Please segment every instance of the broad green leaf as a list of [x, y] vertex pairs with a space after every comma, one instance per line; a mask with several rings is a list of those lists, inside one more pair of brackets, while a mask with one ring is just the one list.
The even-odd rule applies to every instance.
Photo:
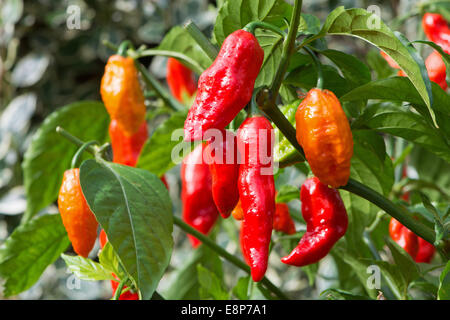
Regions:
[[113, 270], [107, 269], [99, 263], [93, 261], [93, 260], [79, 256], [73, 256], [62, 254], [61, 256], [66, 263], [70, 271], [76, 275], [79, 279], [84, 280], [96, 281], [101, 280], [116, 280], [112, 275]]
[[[315, 66], [311, 64], [302, 66], [289, 73], [289, 74], [283, 83], [288, 84], [308, 90], [316, 87], [318, 75]], [[348, 92], [352, 89], [350, 82], [343, 78], [335, 68], [331, 66], [327, 65], [322, 65], [323, 78], [324, 82], [323, 84], [323, 88], [332, 91], [338, 98]]]
[[319, 52], [324, 55], [334, 63], [341, 71], [345, 79], [351, 82], [353, 88], [359, 86], [371, 81], [371, 76], [369, 68], [362, 62], [354, 56], [345, 53], [340, 51], [328, 49]]
[[48, 55], [37, 53], [31, 53], [20, 59], [16, 65], [11, 75], [11, 81], [14, 86], [21, 87], [26, 87], [31, 86], [37, 83], [43, 76], [50, 62], [50, 59]]
[[164, 297], [171, 300], [195, 300], [200, 299], [199, 290], [200, 285], [198, 281], [197, 265], [200, 264], [215, 274], [218, 279], [223, 279], [222, 263], [217, 253], [205, 246], [201, 246], [194, 251], [180, 268], [176, 270], [166, 292], [164, 292]]
[[166, 188], [159, 178], [147, 171], [104, 161], [87, 160], [80, 166], [80, 181], [82, 189], [88, 204], [101, 226], [105, 231], [111, 244], [129, 275], [133, 278], [143, 297], [146, 300], [151, 298], [163, 274], [169, 263], [173, 245], [172, 234], [173, 227], [171, 202]]
[[366, 59], [368, 66], [374, 71], [375, 75], [375, 79], [382, 79], [387, 78], [397, 72], [394, 69], [390, 67], [387, 61], [383, 58], [378, 50], [370, 50], [367, 54]]
[[171, 117], [166, 120], [156, 128], [149, 140], [145, 144], [138, 160], [137, 167], [147, 170], [159, 176], [161, 176], [167, 171], [176, 165], [173, 161], [172, 153], [177, 145], [182, 148], [190, 148], [190, 143], [184, 142], [182, 136], [172, 138], [172, 134], [178, 129], [181, 133], [186, 117], [186, 112], [176, 112], [171, 115]]
[[440, 276], [440, 280], [438, 292], [438, 299], [441, 300], [450, 300], [450, 260], [442, 272]]
[[418, 267], [417, 266], [409, 254], [395, 242], [388, 238], [388, 242], [387, 240], [386, 243], [390, 250], [394, 260], [395, 265], [399, 268], [402, 273], [404, 278], [408, 284], [414, 280], [415, 280], [420, 276]]
[[47, 214], [35, 218], [17, 227], [4, 244], [0, 251], [0, 277], [6, 281], [4, 285], [4, 296], [10, 296], [18, 294], [30, 288], [39, 278], [47, 267], [49, 265], [56, 261], [60, 254], [66, 250], [70, 244], [67, 234], [59, 214]]
[[112, 246], [108, 241], [100, 252], [99, 257], [99, 262], [105, 269], [112, 270], [115, 275], [120, 279], [123, 279], [123, 276], [125, 276], [124, 272], [119, 267], [119, 259]]
[[433, 127], [418, 114], [408, 111], [401, 107], [397, 107], [387, 104], [375, 104], [368, 107], [353, 127], [357, 128], [366, 126], [377, 131], [397, 136], [421, 146], [432, 152], [448, 162], [450, 162], [450, 150], [449, 145], [445, 138], [441, 135], [439, 131]]
[[108, 127], [110, 119], [106, 110], [102, 103], [91, 101], [84, 102], [77, 102], [61, 108], [57, 110], [48, 116], [34, 135], [30, 145], [24, 156], [24, 160], [22, 165], [27, 199], [27, 209], [24, 217], [24, 221], [28, 220], [40, 210], [52, 203], [56, 200], [61, 183], [64, 171], [70, 168], [71, 159], [78, 148], [66, 139], [56, 133], [56, 127], [61, 126], [72, 134], [85, 141], [96, 140], [101, 143], [107, 140], [108, 131]]
[[300, 193], [299, 188], [295, 186], [289, 185], [283, 185], [278, 191], [277, 193], [276, 200], [277, 203], [285, 203], [295, 199], [299, 199]]
[[196, 42], [184, 28], [176, 26], [169, 31], [156, 49], [162, 51], [163, 55], [176, 58], [185, 64], [198, 74], [199, 74], [209, 67], [212, 62]]
[[246, 276], [238, 279], [238, 281], [234, 288], [232, 289], [232, 293], [240, 300], [248, 300], [249, 298], [249, 283], [251, 283], [250, 278], [250, 276]]
[[225, 300], [229, 299], [229, 294], [225, 290], [219, 278], [212, 272], [198, 263], [197, 267], [198, 279], [200, 286], [200, 294], [203, 299], [211, 297], [215, 300]]
[[320, 293], [320, 296], [323, 296], [329, 300], [373, 300], [373, 299], [367, 296], [359, 295], [354, 294], [350, 292], [338, 289], [332, 288], [330, 288]]
[[299, 32], [304, 35], [315, 34], [319, 33], [321, 24], [319, 18], [314, 15], [311, 14], [301, 13], [301, 18], [299, 28]]
[[401, 269], [394, 265], [392, 265], [385, 261], [374, 261], [374, 263], [380, 268], [381, 272], [393, 293], [397, 299], [401, 299], [403, 300], [407, 299], [408, 282], [407, 282]]
[[351, 9], [345, 10], [344, 7], [338, 7], [329, 14], [320, 33], [316, 36], [312, 37], [309, 41], [327, 35], [342, 35], [353, 36], [364, 40], [376, 46], [388, 54], [401, 68], [406, 74], [431, 112], [431, 100], [430, 93], [427, 89], [426, 82], [422, 76], [421, 68], [412, 56], [408, 49], [387, 26], [383, 23], [379, 17], [363, 9]]
[[260, 70], [260, 72], [255, 82], [255, 87], [266, 86], [270, 85], [272, 83], [273, 77], [279, 67], [279, 63], [282, 55], [282, 50], [283, 38], [279, 35], [269, 31], [256, 30], [256, 36], [260, 45], [264, 51], [264, 60]]

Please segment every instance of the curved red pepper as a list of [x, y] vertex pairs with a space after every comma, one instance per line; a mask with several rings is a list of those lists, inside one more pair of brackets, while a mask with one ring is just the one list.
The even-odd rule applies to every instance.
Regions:
[[171, 92], [178, 101], [183, 102], [190, 98], [195, 93], [197, 85], [192, 71], [177, 60], [173, 58], [169, 58], [167, 64], [166, 74], [166, 78], [169, 88]]
[[144, 121], [140, 126], [138, 131], [130, 136], [126, 135], [123, 130], [119, 126], [117, 120], [112, 120], [109, 127], [109, 132], [111, 140], [111, 144], [113, 151], [113, 162], [130, 166], [134, 167], [136, 164], [142, 148], [146, 141], [148, 136], [147, 123]]
[[275, 190], [273, 174], [273, 169], [269, 161], [272, 159], [273, 139], [273, 129], [269, 121], [265, 118], [261, 116], [255, 116], [245, 120], [240, 127], [237, 134], [239, 150], [244, 162], [240, 165], [238, 185], [241, 204], [244, 215], [242, 226], [242, 240], [244, 251], [244, 256], [248, 257], [249, 264], [253, 281], [257, 282], [263, 278], [266, 271], [269, 253], [269, 248], [273, 226], [273, 217], [275, 210]]
[[414, 260], [418, 252], [419, 248], [418, 236], [411, 231], [397, 220], [392, 217], [389, 226], [389, 233], [392, 239], [410, 255]]
[[[195, 148], [191, 153], [184, 158], [181, 167], [181, 173], [182, 189], [181, 198], [183, 206], [182, 219], [188, 224], [203, 234], [207, 234], [212, 228], [219, 215], [219, 213], [214, 202], [212, 194], [212, 180], [208, 164], [204, 161], [203, 152], [206, 144], [202, 143]], [[193, 247], [197, 247], [201, 243], [198, 239], [188, 234], [190, 240]]]
[[307, 179], [303, 184], [300, 193], [302, 212], [303, 217], [307, 225], [307, 230], [294, 250], [287, 256], [280, 260], [284, 263], [297, 266], [303, 266], [315, 263], [327, 255], [334, 245], [346, 232], [348, 224], [348, 218], [346, 210], [338, 191], [320, 182], [317, 177]]
[[237, 146], [236, 136], [233, 133], [226, 130], [220, 130], [220, 135], [209, 140], [206, 149], [206, 153], [208, 157], [208, 161], [212, 179], [212, 192], [214, 201], [223, 218], [227, 218], [231, 213], [239, 201], [239, 194], [237, 185], [239, 170]]
[[237, 30], [228, 36], [224, 41], [218, 56], [210, 67], [202, 73], [199, 79], [197, 92], [194, 103], [190, 109], [184, 125], [184, 137], [186, 141], [202, 140], [203, 135], [209, 128], [223, 129], [234, 119], [239, 112], [250, 100], [253, 92], [254, 84], [259, 72], [264, 58], [264, 52], [254, 35], [244, 30]]
[[448, 26], [447, 22], [442, 15], [433, 13], [427, 13], [423, 16], [422, 23], [424, 32], [429, 39], [431, 41], [441, 46], [444, 51], [448, 54], [450, 54], [450, 29]]
[[438, 84], [443, 90], [447, 90], [446, 73], [446, 66], [441, 56], [437, 51], [433, 51], [428, 57], [425, 61], [426, 68], [428, 72], [429, 79], [434, 82]]

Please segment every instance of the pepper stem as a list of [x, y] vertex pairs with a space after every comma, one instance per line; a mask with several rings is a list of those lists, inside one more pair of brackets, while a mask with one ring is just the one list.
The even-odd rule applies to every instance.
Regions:
[[316, 87], [320, 89], [323, 89], [323, 82], [324, 82], [322, 66], [316, 54], [310, 48], [305, 46], [303, 48], [311, 57], [315, 65], [317, 73], [317, 82]]
[[130, 40], [124, 40], [119, 46], [117, 50], [117, 54], [123, 56], [123, 57], [127, 57], [127, 51], [129, 47], [133, 49], [134, 49], [132, 44]]
[[83, 152], [90, 146], [95, 144], [99, 145], [97, 141], [91, 141], [84, 143], [77, 151], [72, 158], [71, 167], [73, 169], [79, 167], [79, 162], [81, 161]]
[[211, 60], [212, 61], [214, 61], [219, 51], [216, 46], [213, 45], [209, 40], [202, 32], [194, 22], [190, 21], [188, 21], [185, 25], [184, 27], [191, 36]]
[[120, 282], [116, 290], [113, 300], [119, 300], [121, 294], [124, 286], [125, 286], [125, 284], [128, 280], [128, 275], [126, 275]]
[[253, 21], [249, 23], [242, 29], [253, 34], [254, 35], [257, 28], [269, 30], [274, 32], [278, 34], [284, 38], [286, 38], [287, 34], [277, 27], [271, 24], [260, 21]]

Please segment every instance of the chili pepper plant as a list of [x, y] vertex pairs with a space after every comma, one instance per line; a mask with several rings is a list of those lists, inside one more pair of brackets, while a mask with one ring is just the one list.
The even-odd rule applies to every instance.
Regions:
[[[104, 281], [111, 284], [111, 300], [183, 299], [300, 299], [305, 286], [315, 299], [450, 299], [450, 214], [448, 182], [450, 178], [450, 96], [447, 90], [450, 56], [449, 9], [445, 3], [420, 4], [409, 13], [388, 23], [368, 9], [337, 7], [322, 18], [304, 10], [302, 0], [226, 0], [219, 3], [214, 27], [211, 34], [201, 31], [194, 21], [172, 28], [155, 48], [128, 40], [102, 43], [111, 53], [98, 86], [102, 100], [71, 102], [50, 114], [35, 133], [27, 149], [22, 166], [28, 205], [21, 222], [0, 248], [0, 270], [4, 296], [14, 296], [30, 288], [60, 256], [79, 280]], [[328, 41], [335, 38], [355, 42], [361, 47], [372, 48], [367, 57], [341, 50]], [[157, 79], [146, 65], [150, 57], [167, 57], [166, 81]], [[416, 21], [423, 37], [411, 40], [399, 31], [404, 21]], [[148, 120], [164, 115], [158, 125]]]

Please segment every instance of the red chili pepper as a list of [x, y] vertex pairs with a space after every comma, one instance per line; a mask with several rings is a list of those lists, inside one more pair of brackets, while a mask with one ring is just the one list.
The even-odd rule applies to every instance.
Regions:
[[106, 234], [104, 230], [105, 229], [101, 229], [99, 237], [99, 241], [101, 249], [103, 249], [106, 244], [108, 241], [107, 235]]
[[433, 13], [427, 13], [423, 16], [422, 23], [423, 29], [425, 33], [429, 40], [441, 46], [444, 51], [448, 54], [450, 54], [450, 29], [448, 26], [447, 22], [442, 15]]
[[446, 66], [441, 56], [437, 51], [433, 51], [428, 57], [425, 62], [426, 67], [430, 80], [438, 84], [443, 90], [447, 90], [446, 73]]
[[418, 243], [419, 247], [415, 260], [418, 263], [430, 263], [434, 255], [436, 250], [434, 246], [430, 243], [420, 237], [418, 237]]
[[276, 203], [276, 209], [274, 217], [273, 225], [273, 229], [287, 234], [294, 234], [296, 231], [294, 222], [291, 217], [289, 212], [289, 208], [287, 204], [283, 203]]
[[126, 135], [125, 133], [118, 124], [117, 120], [112, 120], [109, 127], [109, 131], [113, 153], [113, 162], [130, 166], [134, 167], [136, 164], [140, 154], [142, 148], [146, 141], [148, 136], [147, 125], [145, 121], [141, 124], [138, 131], [130, 136]]
[[201, 140], [205, 131], [211, 128], [223, 129], [229, 124], [251, 99], [255, 81], [260, 70], [264, 57], [264, 52], [254, 35], [244, 30], [237, 30], [228, 36], [224, 41], [220, 51], [217, 57], [211, 66], [203, 72], [199, 79], [198, 88], [194, 103], [190, 109], [184, 125], [184, 137], [186, 141]]
[[184, 102], [190, 99], [196, 90], [196, 83], [194, 75], [192, 71], [177, 60], [173, 58], [169, 58], [167, 64], [166, 77], [169, 88], [171, 92], [178, 101]]
[[212, 192], [214, 201], [223, 218], [227, 218], [231, 213], [239, 201], [239, 194], [237, 186], [239, 167], [237, 155], [238, 155], [236, 137], [231, 131], [221, 130], [218, 133], [219, 135], [210, 139], [206, 148], [206, 153], [208, 157], [208, 161], [212, 179]]
[[[203, 143], [199, 145], [188, 155], [183, 160], [181, 167], [181, 174], [182, 189], [181, 198], [183, 206], [182, 219], [188, 224], [203, 234], [207, 234], [212, 228], [219, 215], [219, 213], [214, 202], [212, 192], [212, 179], [208, 164], [204, 160], [203, 153], [206, 143]], [[200, 243], [198, 239], [190, 235], [188, 235], [193, 247], [197, 247]]]
[[414, 260], [419, 250], [419, 244], [417, 235], [416, 235], [406, 227], [396, 220], [397, 219], [392, 218], [389, 225], [389, 233], [392, 239], [410, 255]]
[[307, 229], [296, 248], [287, 256], [280, 260], [284, 263], [297, 266], [303, 266], [315, 263], [327, 255], [334, 245], [346, 232], [348, 224], [348, 218], [346, 210], [338, 191], [320, 182], [317, 177], [307, 179], [303, 184], [300, 193], [302, 212], [303, 217], [307, 225]]
[[[119, 296], [119, 300], [139, 300], [139, 295], [138, 293], [134, 293], [130, 290], [127, 291], [123, 293]], [[119, 284], [117, 281], [111, 280], [111, 285], [113, 293], [112, 295], [114, 296], [116, 292], [117, 288]], [[123, 290], [124, 290], [128, 287], [124, 285]]]
[[273, 174], [273, 169], [271, 164], [273, 143], [273, 129], [269, 121], [265, 118], [261, 116], [255, 116], [246, 119], [239, 128], [237, 136], [238, 142], [238, 146], [240, 153], [243, 158], [243, 162], [240, 166], [238, 185], [242, 209], [244, 213], [244, 217], [242, 225], [244, 256], [248, 256], [252, 279], [256, 282], [261, 280], [266, 272], [269, 253], [269, 248], [273, 226], [273, 216], [275, 212], [275, 190]]

